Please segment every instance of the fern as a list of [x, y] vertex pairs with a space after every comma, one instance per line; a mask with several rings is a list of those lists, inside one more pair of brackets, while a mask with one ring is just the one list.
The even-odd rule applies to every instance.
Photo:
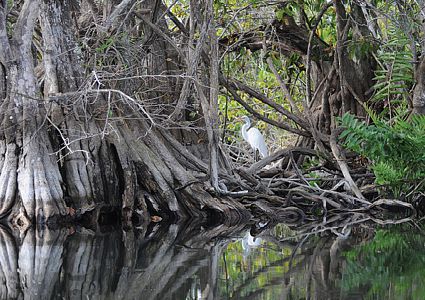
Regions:
[[385, 106], [391, 110], [390, 104], [391, 105], [404, 102], [409, 96], [409, 91], [414, 84], [412, 59], [413, 61], [412, 53], [409, 47], [410, 42], [408, 38], [402, 30], [391, 26], [388, 31], [389, 41], [381, 46], [381, 47], [377, 54], [376, 59], [379, 66], [375, 73], [374, 79], [376, 82], [374, 86], [374, 93], [371, 100], [374, 102], [384, 101]]
[[345, 114], [340, 120], [341, 124], [345, 129], [340, 136], [345, 147], [358, 153], [368, 158], [372, 163], [371, 167], [376, 177], [376, 183], [387, 186], [395, 196], [400, 196], [401, 193], [406, 193], [415, 186], [420, 185], [425, 177], [425, 116], [414, 115], [409, 121], [406, 121], [402, 114], [398, 114], [391, 122], [386, 122], [374, 116], [376, 123], [372, 125], [368, 125], [349, 114]]

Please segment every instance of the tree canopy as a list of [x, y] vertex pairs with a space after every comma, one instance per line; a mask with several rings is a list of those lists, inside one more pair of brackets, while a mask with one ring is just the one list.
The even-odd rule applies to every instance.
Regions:
[[[148, 220], [152, 216], [179, 218], [196, 217], [235, 222], [255, 216], [268, 215], [271, 219], [303, 217], [311, 206], [320, 210], [372, 209], [377, 206], [394, 205], [414, 210], [411, 204], [382, 198], [406, 199], [411, 203], [421, 200], [424, 183], [425, 157], [423, 153], [425, 120], [425, 60], [423, 39], [425, 10], [422, 1], [348, 1], [192, 0], [113, 0], [97, 1], [9, 0], [0, 3], [0, 93], [1, 97], [0, 164], [0, 215], [21, 227], [36, 221], [41, 223], [64, 216], [71, 219], [89, 215], [94, 218], [105, 212], [119, 211], [123, 221]], [[247, 113], [259, 122], [255, 125], [265, 133], [271, 154], [257, 162], [239, 136], [240, 124], [234, 119]]]

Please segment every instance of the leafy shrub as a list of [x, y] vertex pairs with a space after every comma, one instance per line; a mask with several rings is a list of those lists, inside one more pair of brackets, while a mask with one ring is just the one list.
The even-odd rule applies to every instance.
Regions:
[[425, 116], [414, 115], [408, 122], [401, 116], [396, 116], [392, 123], [383, 120], [372, 114], [374, 125], [368, 125], [364, 122], [357, 119], [352, 115], [346, 113], [340, 120], [342, 125], [345, 129], [339, 137], [344, 140], [344, 146], [349, 149], [354, 151], [367, 158], [371, 161], [371, 167], [376, 177], [376, 183], [382, 185], [387, 186], [394, 196], [398, 196], [415, 188], [419, 188], [424, 186], [425, 171]]

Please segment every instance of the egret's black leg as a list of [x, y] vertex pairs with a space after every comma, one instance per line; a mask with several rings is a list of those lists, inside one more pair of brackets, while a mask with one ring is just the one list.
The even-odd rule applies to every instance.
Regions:
[[256, 148], [254, 151], [254, 162], [260, 161], [259, 160], [259, 152]]

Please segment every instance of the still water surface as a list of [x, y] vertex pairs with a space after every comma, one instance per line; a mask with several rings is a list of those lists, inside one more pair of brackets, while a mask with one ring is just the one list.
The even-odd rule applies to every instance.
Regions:
[[142, 229], [120, 230], [102, 229], [90, 230], [85, 228], [54, 230], [30, 230], [21, 236], [4, 227], [0, 227], [1, 299], [188, 299], [425, 299], [425, 238], [419, 229], [411, 224], [387, 228], [371, 227], [365, 224], [352, 228], [349, 237], [326, 232], [312, 235], [301, 235], [292, 227], [282, 224], [258, 233], [255, 227], [242, 226], [230, 228], [223, 226], [207, 229], [195, 224], [176, 225], [156, 224]]

